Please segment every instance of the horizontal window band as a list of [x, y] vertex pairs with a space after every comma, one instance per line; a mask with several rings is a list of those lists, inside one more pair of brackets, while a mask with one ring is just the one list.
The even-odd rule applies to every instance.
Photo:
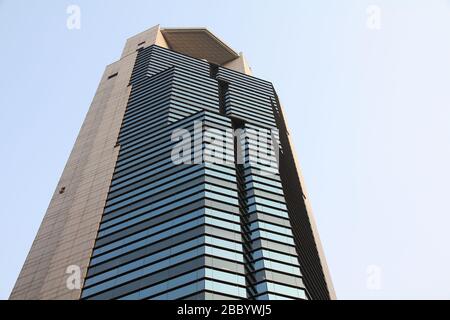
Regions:
[[[233, 253], [236, 257], [235, 259], [231, 256], [227, 257], [226, 250], [223, 250], [203, 245], [189, 250], [174, 256], [172, 256], [160, 261], [137, 269], [121, 275], [95, 284], [91, 286], [85, 286], [83, 292], [89, 295], [97, 293], [100, 291], [109, 290], [111, 289], [132, 281], [136, 281], [143, 277], [158, 273], [189, 260], [197, 258], [199, 256], [209, 256], [228, 260], [233, 262], [237, 261], [241, 263], [243, 262], [242, 253]], [[241, 285], [245, 285], [244, 277], [240, 276], [244, 283], [240, 283]]]
[[162, 234], [169, 232], [178, 228], [184, 228], [191, 223], [197, 222], [214, 225], [224, 229], [237, 232], [241, 232], [239, 223], [241, 222], [224, 212], [220, 212], [220, 215], [216, 215], [212, 212], [204, 209], [195, 211], [186, 215], [178, 216], [173, 219], [164, 221], [159, 224], [150, 226], [133, 232], [124, 233], [122, 237], [115, 238], [110, 241], [104, 242], [95, 245], [92, 256], [95, 257], [102, 254], [118, 249], [122, 247], [148, 238], [157, 237], [161, 238]]
[[243, 252], [242, 244], [222, 239], [207, 235], [204, 235], [157, 252], [140, 258], [136, 260], [120, 265], [110, 269], [102, 270], [102, 272], [94, 274], [88, 273], [85, 283], [85, 286], [90, 286], [99, 282], [103, 282], [104, 280], [116, 277], [116, 276], [125, 274], [130, 271], [139, 269], [140, 268], [160, 261], [166, 259], [171, 256], [188, 251], [194, 247], [207, 245], [216, 248], [240, 254], [244, 253]]
[[201, 267], [216, 266], [217, 268], [219, 261], [221, 266], [226, 270], [230, 265], [234, 267], [238, 274], [243, 274], [243, 265], [233, 262], [229, 262], [220, 258], [205, 255], [198, 258], [194, 258], [176, 265], [170, 266], [167, 268], [151, 274], [130, 282], [100, 293], [95, 293], [96, 297], [102, 299], [106, 298], [109, 299], [114, 299], [124, 295], [121, 292], [131, 291], [132, 292], [137, 289], [144, 287], [144, 288], [177, 276], [177, 275], [182, 274], [190, 270], [195, 270]]

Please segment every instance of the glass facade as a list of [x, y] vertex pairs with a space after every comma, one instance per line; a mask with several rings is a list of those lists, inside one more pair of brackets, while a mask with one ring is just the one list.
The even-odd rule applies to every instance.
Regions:
[[[153, 45], [139, 51], [130, 82], [132, 89], [118, 139], [120, 151], [82, 293], [81, 299], [256, 299], [310, 299], [311, 295], [304, 282], [298, 242], [291, 224], [292, 211], [285, 195], [285, 183], [278, 169], [278, 151], [283, 153], [284, 144], [278, 133], [279, 125], [277, 121], [278, 102], [271, 83], [163, 48]], [[176, 130], [194, 136], [201, 132], [201, 141], [188, 142], [189, 154], [183, 154], [184, 163], [173, 163], [173, 149], [181, 144], [172, 137]], [[206, 161], [204, 151], [222, 145], [233, 145], [232, 149], [222, 148], [224, 162]], [[268, 152], [260, 156], [261, 138], [268, 143]]]

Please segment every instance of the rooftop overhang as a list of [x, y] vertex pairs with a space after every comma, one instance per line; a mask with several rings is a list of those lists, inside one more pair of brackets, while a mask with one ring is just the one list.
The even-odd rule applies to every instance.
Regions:
[[229, 62], [239, 58], [239, 54], [232, 49], [217, 37], [205, 28], [161, 28], [161, 32], [170, 48], [175, 51], [200, 59], [204, 59], [212, 63], [220, 65], [224, 65]]

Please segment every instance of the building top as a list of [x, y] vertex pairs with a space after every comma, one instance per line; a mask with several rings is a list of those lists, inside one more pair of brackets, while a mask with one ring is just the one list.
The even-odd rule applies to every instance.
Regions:
[[238, 54], [231, 48], [206, 28], [161, 28], [157, 25], [128, 39], [122, 54], [123, 57], [134, 52], [141, 47], [146, 47], [152, 45], [158, 45], [198, 59], [206, 60], [210, 62], [250, 75], [252, 74], [251, 70], [246, 61], [242, 53]]
[[232, 49], [207, 29], [205, 28], [163, 28], [161, 32], [171, 49], [178, 52], [200, 59], [204, 59], [212, 63], [223, 65], [235, 59], [239, 59], [239, 54]]

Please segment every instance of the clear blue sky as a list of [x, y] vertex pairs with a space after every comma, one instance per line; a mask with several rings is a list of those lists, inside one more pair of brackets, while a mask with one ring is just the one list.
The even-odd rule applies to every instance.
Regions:
[[[0, 298], [7, 298], [28, 252], [106, 65], [118, 59], [126, 38], [157, 24], [167, 27], [207, 26], [237, 51], [244, 51], [256, 76], [272, 81], [282, 99], [302, 167], [338, 297], [342, 299], [401, 298], [450, 298], [450, 205], [449, 201], [450, 159], [450, 0], [396, 0], [186, 1], [38, 1], [0, 0], [0, 121], [0, 166], [3, 170], [0, 186]], [[66, 29], [66, 7], [75, 3], [81, 7], [81, 30]], [[372, 4], [381, 8], [381, 30], [367, 29], [367, 7]], [[378, 291], [367, 285], [367, 267], [376, 265], [381, 279]]]

